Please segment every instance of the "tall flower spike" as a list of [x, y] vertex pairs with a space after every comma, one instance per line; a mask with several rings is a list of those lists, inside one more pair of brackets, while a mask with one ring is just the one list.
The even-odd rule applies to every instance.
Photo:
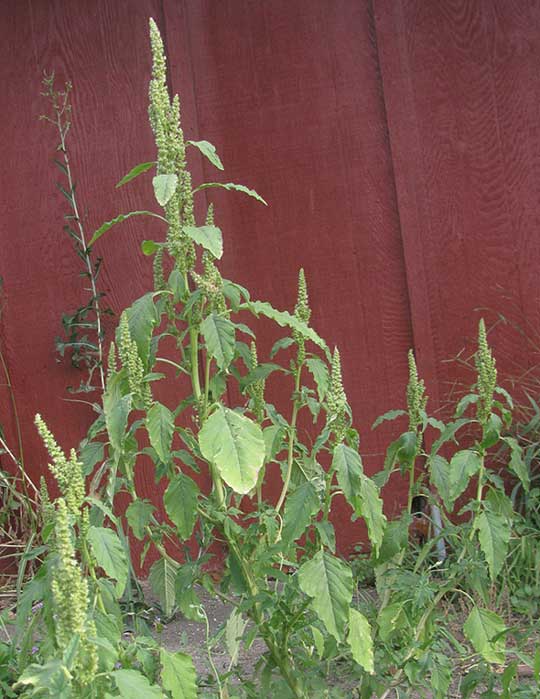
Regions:
[[337, 444], [341, 443], [345, 436], [347, 428], [347, 397], [343, 387], [339, 349], [335, 348], [332, 359], [330, 384], [326, 399], [328, 416], [335, 438]]
[[75, 450], [71, 451], [69, 461], [56, 442], [53, 435], [40, 415], [38, 413], [35, 418], [35, 424], [52, 461], [48, 468], [57, 481], [60, 491], [66, 502], [71, 514], [78, 517], [85, 497], [85, 481], [81, 464], [77, 459]]
[[112, 377], [118, 370], [116, 358], [116, 347], [114, 342], [111, 342], [109, 349], [108, 357], [107, 372], [107, 380], [110, 380]]
[[[265, 385], [265, 380], [263, 379], [252, 382], [247, 390], [252, 400], [252, 409], [258, 421], [262, 422], [264, 418], [265, 398], [264, 399]], [[250, 347], [251, 359], [251, 367], [253, 371], [258, 365], [258, 361], [256, 345], [253, 340]]]
[[119, 323], [118, 344], [118, 348], [122, 364], [126, 371], [129, 385], [130, 391], [134, 398], [140, 400], [146, 409], [150, 407], [152, 399], [149, 385], [143, 381], [145, 375], [143, 363], [139, 355], [136, 342], [132, 339], [127, 314], [123, 312]]
[[477, 418], [483, 425], [487, 420], [492, 410], [493, 398], [497, 382], [497, 376], [496, 363], [488, 344], [485, 323], [482, 318], [479, 323], [478, 338], [478, 349], [475, 356], [475, 363], [477, 371], [477, 388], [479, 400], [477, 404]]
[[98, 660], [96, 648], [89, 640], [89, 635], [95, 635], [95, 628], [92, 624], [89, 629], [87, 621], [89, 603], [87, 583], [83, 576], [75, 554], [69, 522], [68, 507], [64, 499], [58, 498], [55, 527], [55, 539], [58, 558], [57, 566], [54, 570], [51, 586], [56, 611], [55, 620], [55, 633], [57, 645], [61, 651], [65, 650], [74, 636], [79, 635], [80, 642], [75, 663], [77, 677], [83, 686], [93, 681], [97, 668]]
[[[297, 301], [294, 312], [295, 317], [299, 320], [307, 324], [311, 316], [311, 311], [309, 304], [307, 286], [303, 268], [299, 269], [298, 286], [298, 290]], [[305, 359], [305, 338], [298, 332], [293, 330], [293, 338], [298, 348], [297, 365], [301, 366]]]
[[409, 379], [407, 387], [407, 404], [409, 420], [409, 430], [415, 432], [420, 424], [422, 424], [422, 414], [425, 410], [428, 398], [425, 395], [425, 388], [424, 381], [419, 378], [413, 350], [411, 348], [408, 353]]

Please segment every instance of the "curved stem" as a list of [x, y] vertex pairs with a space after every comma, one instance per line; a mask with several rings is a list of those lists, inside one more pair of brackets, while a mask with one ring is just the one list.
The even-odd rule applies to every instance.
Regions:
[[276, 507], [276, 512], [279, 512], [284, 502], [289, 486], [292, 472], [294, 453], [294, 446], [296, 434], [296, 423], [299, 410], [299, 403], [298, 394], [300, 387], [302, 365], [299, 365], [295, 378], [294, 399], [293, 407], [290, 426], [286, 476], [283, 485]]

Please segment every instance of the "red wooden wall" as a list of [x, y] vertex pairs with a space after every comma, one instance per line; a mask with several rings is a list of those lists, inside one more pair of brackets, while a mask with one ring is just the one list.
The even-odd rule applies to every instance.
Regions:
[[[0, 272], [4, 283], [0, 338], [19, 405], [29, 472], [36, 478], [46, 471], [46, 458], [31, 422], [38, 410], [66, 448], [78, 443], [93, 416], [88, 406], [67, 401], [66, 385], [79, 383], [75, 370], [56, 361], [54, 345], [62, 312], [77, 308], [82, 298], [78, 262], [62, 230], [63, 199], [55, 191], [54, 132], [37, 119], [46, 107], [39, 95], [42, 72], [51, 70], [74, 83], [74, 121], [71, 142], [78, 196], [85, 211], [88, 232], [120, 212], [154, 207], [149, 179], [142, 178], [117, 191], [113, 185], [135, 164], [155, 158], [146, 110], [150, 60], [146, 20], [153, 15], [165, 38], [172, 87], [182, 98], [184, 127], [188, 138], [214, 142], [225, 164], [224, 180], [251, 185], [269, 201], [268, 209], [236, 194], [211, 195], [225, 239], [224, 274], [249, 287], [253, 295], [286, 309], [293, 307], [298, 267], [306, 268], [315, 328], [342, 352], [345, 381], [368, 473], [378, 469], [394, 428], [369, 429], [377, 414], [404, 404], [407, 349], [414, 346], [435, 409], [443, 404], [450, 383], [463, 378], [450, 358], [474, 335], [481, 307], [490, 325], [500, 312], [513, 321], [538, 329], [538, 231], [540, 172], [539, 100], [540, 5], [531, 0], [144, 0], [2, 0], [0, 14], [3, 157], [0, 178]], [[151, 263], [140, 254], [139, 241], [161, 233], [149, 223], [127, 222], [99, 243], [105, 262], [101, 284], [117, 312], [150, 287]], [[499, 323], [491, 334], [503, 372], [516, 374], [535, 364], [535, 354], [518, 333]], [[343, 507], [336, 515], [343, 550], [350, 550], [361, 534]], [[405, 496], [397, 480], [387, 492], [387, 512], [396, 513]], [[0, 420], [11, 435], [14, 423], [3, 387]], [[216, 179], [210, 167], [193, 157], [196, 180]], [[140, 473], [139, 492], [155, 491], [150, 474]]]

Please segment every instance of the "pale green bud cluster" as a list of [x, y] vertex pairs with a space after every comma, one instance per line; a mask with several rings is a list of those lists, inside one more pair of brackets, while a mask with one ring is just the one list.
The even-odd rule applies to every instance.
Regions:
[[[297, 302], [294, 310], [294, 314], [297, 319], [308, 324], [311, 316], [311, 310], [309, 304], [307, 285], [303, 268], [299, 269]], [[297, 344], [298, 350], [297, 363], [299, 367], [305, 360], [305, 339], [301, 334], [293, 329], [293, 338]]]
[[220, 272], [214, 261], [213, 256], [208, 251], [204, 251], [202, 259], [204, 272], [200, 275], [194, 272], [192, 274], [193, 279], [197, 285], [203, 292], [207, 300], [209, 312], [226, 313], [226, 304], [223, 292], [223, 280]]
[[162, 291], [166, 287], [165, 283], [163, 267], [163, 257], [164, 251], [163, 247], [159, 247], [154, 256], [153, 261], [153, 283], [155, 291]]
[[79, 635], [80, 643], [74, 665], [76, 678], [84, 687], [92, 682], [97, 671], [98, 659], [96, 648], [88, 638], [96, 635], [94, 623], [87, 621], [89, 603], [88, 586], [76, 558], [69, 521], [68, 505], [63, 498], [58, 498], [57, 503], [55, 530], [55, 538], [58, 560], [51, 585], [55, 608], [55, 634], [58, 648], [64, 652], [75, 635]]
[[54, 521], [55, 511], [53, 503], [51, 502], [45, 478], [41, 475], [40, 482], [40, 502], [43, 525], [45, 526]]
[[208, 207], [207, 212], [205, 223], [206, 226], [214, 226], [214, 206], [211, 202]]
[[35, 417], [35, 424], [52, 461], [49, 467], [58, 484], [61, 493], [64, 498], [70, 513], [77, 516], [85, 498], [85, 481], [82, 470], [82, 464], [78, 461], [75, 449], [71, 450], [69, 460], [56, 442], [53, 435], [41, 417], [38, 413]]
[[116, 347], [114, 342], [111, 342], [109, 349], [108, 355], [107, 374], [107, 380], [110, 380], [114, 374], [118, 371], [116, 355]]
[[[265, 406], [265, 399], [264, 395], [265, 389], [265, 379], [260, 379], [250, 384], [248, 388], [248, 394], [250, 395], [252, 403], [252, 409], [258, 421], [262, 422], [264, 418]], [[250, 347], [251, 357], [251, 370], [255, 369], [258, 365], [258, 360], [256, 344], [253, 340]]]
[[497, 376], [496, 363], [488, 344], [486, 330], [484, 321], [482, 318], [479, 323], [478, 340], [478, 349], [475, 356], [475, 363], [477, 371], [477, 388], [479, 399], [477, 406], [477, 418], [483, 425], [487, 420], [491, 412], [492, 408], [494, 392], [497, 384]]
[[169, 227], [167, 238], [169, 252], [175, 259], [182, 274], [189, 272], [195, 264], [195, 251], [193, 243], [183, 232], [182, 227], [186, 225], [194, 225], [193, 197], [190, 173], [186, 169], [185, 144], [181, 125], [179, 96], [175, 95], [171, 103], [169, 96], [166, 79], [166, 61], [162, 39], [154, 20], [150, 19], [150, 39], [153, 62], [152, 77], [149, 87], [149, 119], [155, 138], [158, 153], [157, 174], [176, 174], [178, 178], [176, 191], [165, 207], [165, 212]]
[[407, 400], [407, 408], [409, 419], [409, 431], [415, 431], [423, 423], [423, 419], [422, 415], [425, 411], [428, 399], [425, 393], [425, 388], [424, 381], [419, 378], [413, 350], [409, 350], [408, 355], [409, 378], [406, 392]]
[[331, 365], [331, 373], [329, 389], [326, 398], [328, 416], [331, 427], [334, 433], [336, 443], [341, 443], [345, 436], [348, 427], [347, 398], [343, 386], [339, 349], [335, 348]]
[[144, 380], [145, 373], [143, 364], [138, 352], [137, 344], [131, 336], [127, 314], [124, 312], [121, 317], [119, 326], [118, 347], [119, 353], [123, 368], [126, 370], [130, 391], [134, 398], [140, 400], [146, 409], [150, 407], [152, 402], [152, 398], [149, 385]]

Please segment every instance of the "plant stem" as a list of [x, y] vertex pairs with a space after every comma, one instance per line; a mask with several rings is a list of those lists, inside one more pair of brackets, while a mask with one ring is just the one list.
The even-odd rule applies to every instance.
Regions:
[[296, 423], [299, 410], [299, 404], [298, 393], [300, 389], [301, 374], [302, 370], [302, 365], [300, 365], [297, 370], [295, 378], [294, 399], [289, 434], [289, 439], [287, 465], [287, 470], [281, 493], [276, 506], [276, 512], [279, 512], [285, 500], [288, 490], [292, 473], [294, 450], [294, 446], [296, 435]]

